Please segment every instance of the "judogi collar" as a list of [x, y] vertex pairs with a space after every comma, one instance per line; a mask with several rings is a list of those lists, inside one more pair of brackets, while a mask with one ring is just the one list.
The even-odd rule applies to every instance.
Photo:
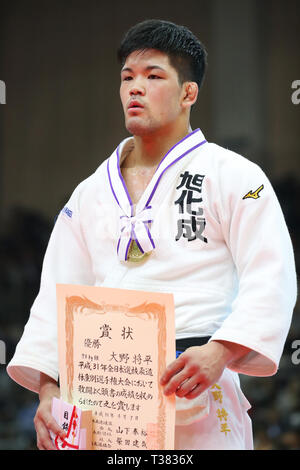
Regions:
[[113, 195], [120, 209], [120, 234], [117, 246], [118, 255], [121, 261], [127, 261], [131, 243], [134, 241], [142, 254], [148, 253], [155, 249], [155, 244], [151, 234], [151, 224], [153, 221], [153, 209], [151, 203], [163, 175], [169, 168], [180, 160], [188, 156], [191, 152], [207, 142], [204, 137], [200, 129], [196, 129], [173, 146], [164, 156], [158, 166], [150, 182], [138, 203], [136, 206], [136, 213], [134, 213], [134, 205], [130, 196], [120, 169], [120, 159], [124, 146], [131, 138], [124, 139], [108, 160], [107, 165], [107, 171], [110, 187]]

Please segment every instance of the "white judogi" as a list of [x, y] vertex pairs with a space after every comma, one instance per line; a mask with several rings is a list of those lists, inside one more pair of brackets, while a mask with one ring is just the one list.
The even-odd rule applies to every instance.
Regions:
[[[124, 151], [133, 139], [125, 139], [108, 160], [101, 164], [97, 171], [78, 186], [57, 219], [44, 260], [40, 291], [33, 305], [30, 317], [13, 358], [7, 368], [9, 376], [25, 387], [38, 392], [40, 371], [55, 379], [58, 379], [56, 317], [56, 283], [79, 284], [174, 293], [177, 338], [211, 335], [211, 338], [239, 343], [253, 350], [247, 356], [231, 364], [215, 386], [194, 400], [177, 399], [176, 448], [252, 448], [251, 424], [246, 412], [250, 406], [240, 390], [237, 372], [258, 376], [267, 376], [276, 373], [290, 324], [296, 297], [296, 272], [291, 241], [280, 206], [268, 178], [258, 166], [241, 156], [206, 141], [199, 128], [177, 144], [166, 154], [136, 207], [132, 203], [120, 170]], [[132, 238], [147, 255], [139, 264], [128, 260], [129, 243]]]

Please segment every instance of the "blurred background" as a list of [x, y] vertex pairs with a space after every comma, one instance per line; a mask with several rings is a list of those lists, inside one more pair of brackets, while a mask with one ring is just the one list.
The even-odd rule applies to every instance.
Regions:
[[[208, 72], [196, 106], [192, 113], [192, 128], [201, 127], [207, 139], [238, 152], [260, 165], [271, 181], [280, 201], [293, 242], [297, 267], [299, 273], [300, 214], [298, 206], [300, 189], [299, 138], [300, 92], [292, 88], [300, 77], [300, 56], [299, 52], [300, 20], [299, 0], [228, 0], [190, 0], [187, 4], [181, 0], [143, 2], [136, 0], [104, 2], [97, 0], [22, 0], [1, 1], [0, 12], [0, 79], [6, 84], [6, 104], [0, 104], [0, 339], [6, 347], [6, 364], [10, 360], [28, 318], [31, 305], [38, 291], [42, 261], [54, 220], [77, 184], [92, 173], [112, 152], [123, 138], [127, 136], [118, 92], [120, 68], [116, 58], [116, 50], [126, 30], [139, 21], [151, 18], [163, 19], [187, 26], [206, 46], [208, 53]], [[300, 338], [300, 319], [298, 302], [278, 374], [268, 378], [241, 377], [244, 392], [252, 405], [251, 414], [256, 449], [300, 449], [300, 355], [293, 347]], [[0, 364], [0, 449], [36, 449], [36, 443], [33, 418], [37, 404], [37, 396], [14, 383], [6, 374], [5, 364]]]

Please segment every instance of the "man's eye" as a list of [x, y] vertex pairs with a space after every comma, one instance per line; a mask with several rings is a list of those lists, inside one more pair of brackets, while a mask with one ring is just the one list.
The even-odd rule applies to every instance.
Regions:
[[154, 74], [152, 74], [147, 77], [150, 79], [160, 79], [161, 77]]
[[132, 77], [131, 76], [127, 76], [123, 78], [123, 81], [128, 81], [132, 79]]

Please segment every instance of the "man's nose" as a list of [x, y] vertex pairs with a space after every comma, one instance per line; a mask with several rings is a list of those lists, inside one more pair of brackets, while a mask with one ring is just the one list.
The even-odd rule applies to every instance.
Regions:
[[142, 95], [142, 97], [145, 93], [145, 89], [141, 82], [135, 82], [130, 90], [130, 94], [131, 96], [138, 95]]

